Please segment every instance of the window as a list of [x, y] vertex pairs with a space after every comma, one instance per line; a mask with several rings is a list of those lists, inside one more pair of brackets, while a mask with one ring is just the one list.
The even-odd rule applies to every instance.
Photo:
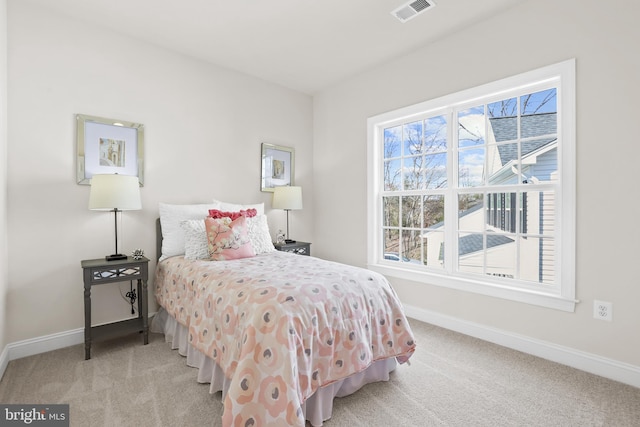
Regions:
[[385, 274], [571, 311], [575, 304], [575, 124], [575, 62], [571, 60], [476, 88], [369, 118], [369, 266]]

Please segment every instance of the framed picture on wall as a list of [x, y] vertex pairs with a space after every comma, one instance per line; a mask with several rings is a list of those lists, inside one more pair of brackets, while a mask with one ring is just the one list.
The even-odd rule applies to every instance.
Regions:
[[76, 114], [77, 126], [77, 184], [89, 185], [92, 176], [96, 174], [119, 174], [139, 177], [140, 186], [144, 184], [144, 125], [121, 120], [110, 119], [87, 115]]
[[275, 187], [284, 186], [290, 186], [294, 185], [294, 149], [289, 147], [280, 146], [266, 143], [262, 143], [261, 170], [261, 191], [266, 192], [273, 192]]

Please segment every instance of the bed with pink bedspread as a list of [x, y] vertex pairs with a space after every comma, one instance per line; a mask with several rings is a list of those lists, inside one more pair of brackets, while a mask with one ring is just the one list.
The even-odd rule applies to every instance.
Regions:
[[[158, 263], [155, 279], [155, 296], [161, 308], [161, 329], [174, 340], [174, 347], [184, 347], [183, 352], [195, 353], [200, 370], [199, 381], [211, 382], [211, 392], [223, 391], [223, 425], [284, 426], [304, 426], [307, 418], [315, 427], [330, 417], [333, 397], [349, 394], [368, 382], [387, 379], [396, 362], [405, 363], [415, 351], [414, 338], [396, 294], [383, 276], [371, 271], [311, 257], [279, 252], [271, 252], [248, 258], [229, 261], [186, 260], [183, 256], [171, 257]], [[179, 334], [183, 343], [175, 343]]]

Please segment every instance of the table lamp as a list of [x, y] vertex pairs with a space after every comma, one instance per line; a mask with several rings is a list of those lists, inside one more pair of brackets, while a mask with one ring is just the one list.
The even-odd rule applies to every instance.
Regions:
[[89, 210], [113, 211], [114, 215], [115, 233], [115, 253], [104, 258], [108, 261], [113, 261], [125, 259], [128, 257], [118, 252], [118, 237], [117, 214], [119, 211], [130, 210], [141, 210], [141, 203], [139, 181], [137, 177], [117, 174], [98, 174], [91, 177], [91, 186], [89, 202]]
[[286, 243], [294, 243], [295, 241], [289, 239], [289, 210], [302, 210], [302, 191], [300, 186], [282, 186], [280, 187], [275, 187], [274, 190], [272, 202], [272, 207], [275, 209], [284, 209], [287, 213], [287, 226]]

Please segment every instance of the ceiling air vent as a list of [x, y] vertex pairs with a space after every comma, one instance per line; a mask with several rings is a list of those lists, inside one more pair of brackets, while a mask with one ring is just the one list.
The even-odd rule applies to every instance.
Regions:
[[404, 23], [429, 9], [433, 8], [436, 4], [431, 0], [416, 0], [408, 3], [392, 11], [391, 14], [397, 18], [400, 22]]

